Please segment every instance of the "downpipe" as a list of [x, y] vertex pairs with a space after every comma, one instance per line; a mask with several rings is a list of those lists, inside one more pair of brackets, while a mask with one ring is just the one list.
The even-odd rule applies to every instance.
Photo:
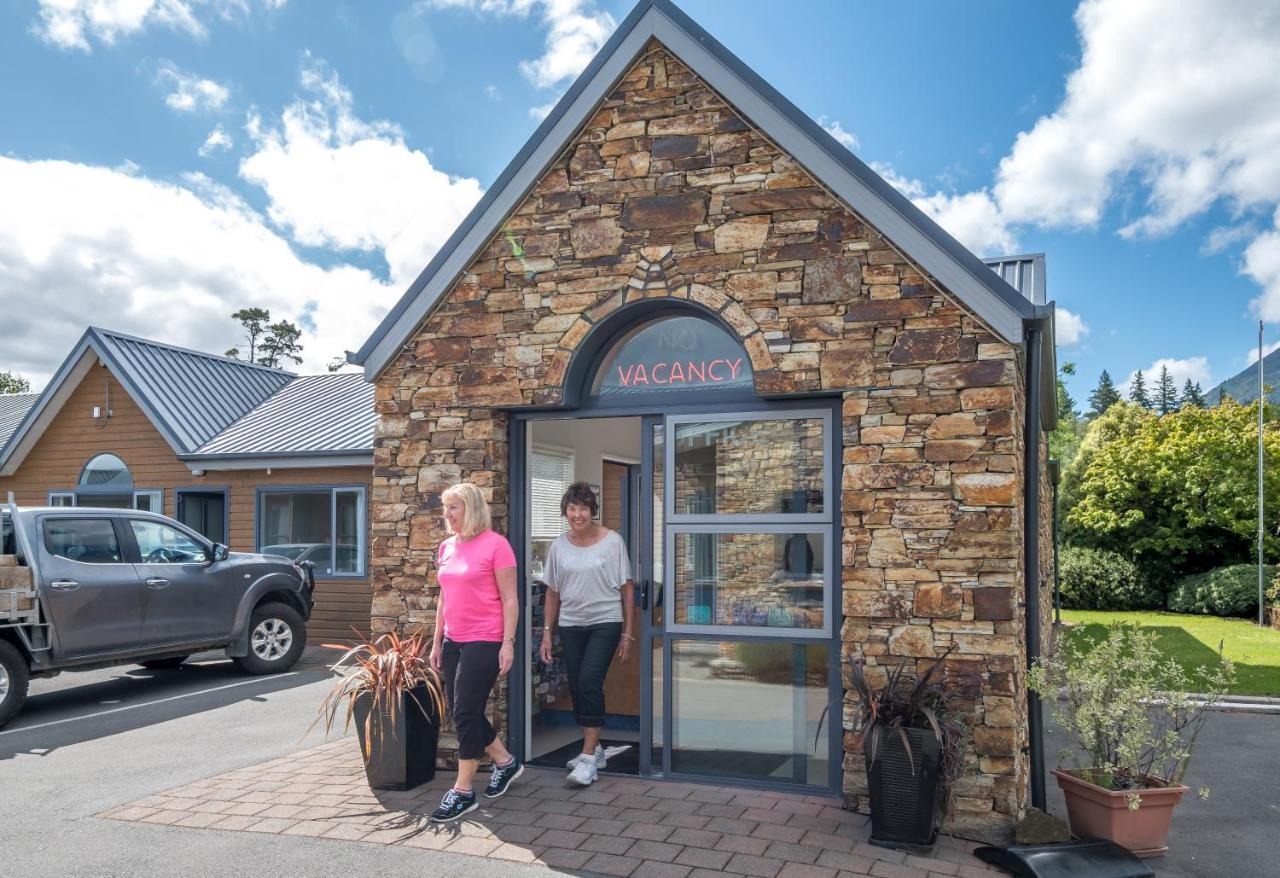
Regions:
[[[1027, 667], [1031, 667], [1041, 656], [1040, 534], [1039, 523], [1040, 492], [1041, 386], [1041, 371], [1043, 363], [1043, 329], [1039, 322], [1029, 323], [1026, 332], [1026, 408], [1024, 446], [1024, 570]], [[1031, 804], [1042, 811], [1046, 810], [1043, 709], [1039, 695], [1028, 688], [1028, 743], [1030, 762], [1030, 782]]]

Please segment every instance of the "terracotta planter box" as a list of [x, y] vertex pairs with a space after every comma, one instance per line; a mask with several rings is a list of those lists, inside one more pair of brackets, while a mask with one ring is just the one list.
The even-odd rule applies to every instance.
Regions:
[[1079, 778], [1065, 770], [1055, 768], [1053, 772], [1065, 796], [1070, 827], [1073, 835], [1083, 839], [1100, 838], [1111, 840], [1140, 856], [1154, 856], [1162, 854], [1167, 848], [1167, 839], [1174, 808], [1189, 788], [1184, 785], [1148, 788], [1138, 791], [1142, 799], [1141, 807], [1135, 811], [1129, 810], [1127, 796], [1130, 791], [1111, 791]]

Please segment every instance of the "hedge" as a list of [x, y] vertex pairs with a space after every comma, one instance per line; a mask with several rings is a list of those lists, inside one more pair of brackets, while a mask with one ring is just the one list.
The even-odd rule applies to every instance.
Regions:
[[1162, 594], [1152, 586], [1133, 562], [1113, 552], [1102, 550], [1067, 546], [1061, 550], [1059, 565], [1061, 606], [1066, 609], [1120, 611], [1159, 608], [1163, 603]]
[[[1224, 616], [1248, 616], [1256, 613], [1258, 606], [1258, 567], [1252, 564], [1237, 564], [1182, 578], [1170, 594], [1168, 600], [1168, 609], [1177, 612]], [[1275, 568], [1266, 564], [1263, 569], [1264, 582], [1274, 578]]]

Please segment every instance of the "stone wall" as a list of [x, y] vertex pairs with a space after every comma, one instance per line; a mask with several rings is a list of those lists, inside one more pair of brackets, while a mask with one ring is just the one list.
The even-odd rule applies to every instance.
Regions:
[[[842, 393], [840, 585], [845, 653], [864, 652], [876, 677], [898, 662], [924, 668], [951, 646], [945, 677], [975, 723], [955, 824], [977, 834], [998, 834], [1018, 816], [1025, 798], [1024, 640], [1021, 617], [1021, 379], [1016, 350], [998, 338], [857, 214], [843, 206], [660, 46], [652, 44], [378, 380], [379, 425], [373, 492], [374, 631], [429, 627], [433, 618], [435, 549], [442, 537], [438, 492], [460, 478], [475, 481], [489, 494], [499, 530], [507, 519], [507, 421], [498, 409], [560, 402], [571, 356], [598, 323], [636, 300], [656, 298], [695, 303], [734, 330], [750, 358], [759, 394]], [[860, 719], [846, 701], [845, 794], [849, 806], [865, 806], [865, 778], [853, 734]]]

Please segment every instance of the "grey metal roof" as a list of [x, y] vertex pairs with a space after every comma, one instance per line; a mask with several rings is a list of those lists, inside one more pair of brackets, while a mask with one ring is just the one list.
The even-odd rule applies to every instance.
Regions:
[[0, 394], [0, 449], [3, 449], [9, 439], [16, 430], [18, 426], [39, 398], [40, 394], [28, 393], [21, 394]]
[[1014, 256], [984, 258], [984, 263], [1009, 284], [1035, 305], [1045, 305], [1047, 301], [1045, 273], [1045, 253]]
[[374, 406], [374, 386], [366, 382], [362, 373], [339, 373], [297, 377], [266, 401], [198, 449], [191, 459], [213, 456], [243, 455], [355, 453], [372, 451], [377, 415]]
[[162, 431], [167, 432], [177, 453], [191, 453], [259, 405], [294, 378], [290, 372], [173, 346], [95, 327], [88, 330], [101, 342], [100, 355]]
[[364, 366], [371, 381], [384, 369], [457, 278], [466, 269], [520, 201], [574, 137], [600, 102], [654, 37], [765, 134], [941, 282], [1007, 341], [1020, 345], [1025, 320], [1043, 320], [1047, 316], [902, 195], [668, 0], [641, 0], [633, 10], [358, 352], [349, 354], [349, 361]]

